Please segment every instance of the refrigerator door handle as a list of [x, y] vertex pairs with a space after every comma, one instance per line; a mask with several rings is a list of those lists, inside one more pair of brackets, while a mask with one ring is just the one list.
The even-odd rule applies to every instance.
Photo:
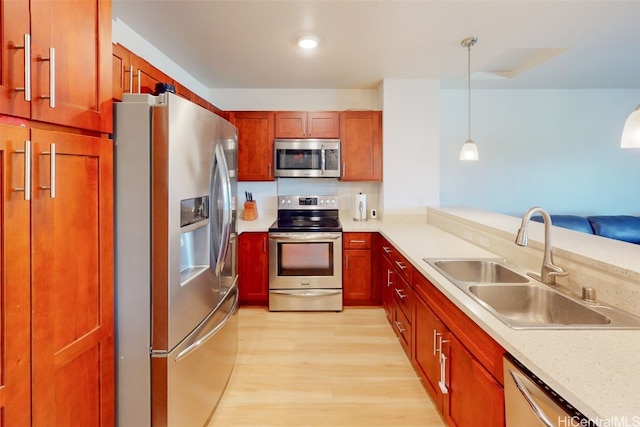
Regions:
[[177, 362], [186, 357], [191, 353], [196, 350], [210, 339], [220, 330], [226, 325], [231, 318], [237, 311], [239, 300], [239, 294], [237, 290], [237, 285], [234, 284], [232, 292], [234, 293], [232, 307], [226, 314], [224, 318], [201, 338], [196, 341], [183, 350], [176, 356], [175, 361]]
[[[221, 214], [221, 222], [219, 219], [213, 224], [216, 229], [212, 229], [212, 253], [215, 264], [215, 273], [218, 277], [222, 271], [227, 253], [230, 239], [232, 221], [231, 192], [231, 185], [229, 172], [223, 150], [221, 146], [217, 145], [215, 150], [213, 174], [213, 202], [215, 206], [217, 214]], [[217, 209], [221, 206], [221, 212]]]

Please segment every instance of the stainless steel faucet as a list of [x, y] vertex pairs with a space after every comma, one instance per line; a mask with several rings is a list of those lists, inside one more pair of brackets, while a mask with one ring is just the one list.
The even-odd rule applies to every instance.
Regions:
[[551, 236], [551, 228], [552, 224], [551, 217], [545, 209], [538, 207], [532, 207], [527, 211], [523, 217], [522, 222], [515, 241], [517, 245], [525, 247], [528, 245], [528, 222], [535, 213], [540, 213], [544, 222], [545, 231], [544, 252], [543, 263], [541, 269], [540, 280], [544, 283], [551, 285], [556, 285], [556, 276], [564, 276], [568, 274], [562, 267], [558, 266], [553, 263]]

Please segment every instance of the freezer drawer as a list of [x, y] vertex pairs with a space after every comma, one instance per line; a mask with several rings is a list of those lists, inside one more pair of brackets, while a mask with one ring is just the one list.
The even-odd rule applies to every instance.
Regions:
[[153, 355], [152, 360], [152, 425], [173, 426], [189, 426], [198, 427], [206, 425], [224, 391], [232, 371], [237, 353], [238, 339], [237, 309], [238, 305], [237, 280], [213, 313], [174, 350], [167, 355]]

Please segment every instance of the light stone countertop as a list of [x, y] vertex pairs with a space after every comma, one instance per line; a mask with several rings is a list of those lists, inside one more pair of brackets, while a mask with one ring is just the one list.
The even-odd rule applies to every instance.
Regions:
[[[425, 216], [396, 217], [388, 216], [383, 220], [359, 222], [341, 217], [343, 231], [381, 232], [407, 259], [445, 295], [503, 347], [565, 399], [597, 424], [601, 426], [618, 425], [640, 425], [640, 330], [515, 330], [506, 326], [429, 265], [421, 258], [476, 257], [501, 257], [496, 254], [428, 223]], [[238, 231], [266, 231], [275, 219], [275, 215], [270, 218], [260, 218], [253, 222], [238, 221]], [[628, 424], [614, 424], [624, 422]]]

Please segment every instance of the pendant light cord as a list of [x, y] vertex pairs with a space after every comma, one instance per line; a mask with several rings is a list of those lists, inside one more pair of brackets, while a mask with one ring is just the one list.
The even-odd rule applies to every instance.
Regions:
[[471, 94], [470, 73], [470, 57], [471, 43], [469, 43], [467, 47], [468, 49], [468, 140], [471, 140]]

